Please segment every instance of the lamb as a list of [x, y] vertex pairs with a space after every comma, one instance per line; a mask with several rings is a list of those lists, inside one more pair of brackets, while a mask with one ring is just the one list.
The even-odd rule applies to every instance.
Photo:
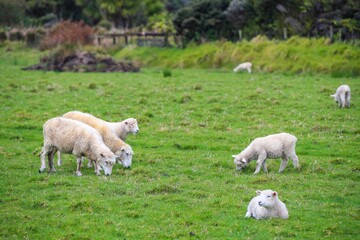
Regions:
[[267, 173], [266, 160], [268, 158], [282, 158], [282, 162], [280, 167], [279, 172], [282, 172], [285, 168], [288, 161], [288, 157], [292, 159], [294, 167], [297, 168], [299, 167], [298, 158], [295, 152], [295, 146], [297, 139], [296, 137], [290, 134], [286, 133], [281, 133], [259, 138], [257, 138], [250, 143], [250, 145], [237, 155], [232, 155], [237, 170], [240, 170], [247, 166], [251, 161], [257, 159], [256, 164], [256, 169], [254, 173], [255, 174], [259, 173], [261, 167], [263, 167], [263, 171]]
[[245, 218], [252, 217], [258, 220], [260, 219], [273, 218], [277, 218], [288, 219], [289, 215], [285, 204], [278, 198], [278, 194], [276, 191], [268, 190], [262, 190], [264, 191], [257, 190], [256, 192], [257, 196], [252, 199], [249, 204], [247, 210]]
[[130, 133], [134, 134], [137, 134], [139, 131], [137, 120], [133, 118], [129, 118], [119, 122], [108, 122], [108, 123], [110, 127], [121, 140], [125, 141], [128, 134], [129, 135]]
[[102, 168], [107, 176], [111, 175], [113, 165], [116, 163], [116, 155], [105, 145], [99, 132], [93, 128], [81, 122], [61, 117], [57, 117], [49, 120], [43, 125], [44, 145], [40, 154], [41, 166], [39, 172], [43, 172], [46, 167], [45, 161], [46, 155], [48, 158], [49, 167], [50, 171], [55, 171], [53, 162], [53, 158], [56, 151], [75, 155], [77, 159], [77, 168], [76, 172], [77, 176], [82, 176], [81, 169], [82, 156], [85, 156], [96, 163], [95, 166], [95, 173], [99, 176], [99, 166]]
[[249, 74], [250, 72], [251, 74], [251, 70], [252, 64], [251, 62], [247, 62], [239, 64], [236, 68], [233, 69], [233, 72], [238, 72], [240, 70], [247, 70]]
[[[109, 123], [92, 115], [87, 113], [83, 113], [79, 111], [72, 111], [67, 113], [62, 116], [69, 119], [77, 120], [84, 123], [98, 130], [104, 141], [105, 145], [109, 147], [112, 152], [116, 155], [119, 156], [118, 160], [119, 164], [122, 164], [126, 169], [131, 167], [133, 152], [131, 146], [127, 144], [116, 135], [111, 127]], [[58, 164], [62, 165], [61, 164], [61, 157], [58, 158]], [[88, 166], [91, 167], [91, 160]]]
[[347, 85], [340, 85], [342, 86], [338, 87], [335, 94], [331, 95], [330, 96], [334, 98], [334, 99], [338, 104], [338, 106], [342, 108], [346, 107], [350, 107], [350, 97], [351, 99], [350, 87]]

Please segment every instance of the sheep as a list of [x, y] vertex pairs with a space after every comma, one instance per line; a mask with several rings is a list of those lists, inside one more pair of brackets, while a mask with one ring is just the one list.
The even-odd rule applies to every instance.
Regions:
[[137, 120], [133, 118], [129, 118], [119, 122], [109, 122], [107, 123], [111, 126], [110, 127], [121, 140], [125, 141], [128, 134], [129, 135], [130, 133], [134, 134], [137, 134], [139, 131]]
[[264, 191], [257, 190], [256, 192], [257, 196], [252, 199], [249, 204], [247, 210], [245, 218], [252, 217], [258, 220], [260, 219], [273, 218], [277, 218], [288, 219], [289, 215], [285, 204], [278, 198], [278, 194], [276, 191], [268, 190], [262, 190]]
[[238, 65], [238, 66], [233, 69], [233, 72], [238, 72], [240, 70], [247, 70], [249, 74], [250, 72], [251, 74], [251, 70], [252, 64], [251, 62], [244, 62], [246, 63], [242, 63]]
[[266, 161], [267, 158], [277, 158], [282, 157], [282, 162], [279, 171], [279, 173], [284, 170], [288, 162], [288, 158], [292, 159], [294, 167], [297, 168], [299, 167], [298, 158], [295, 152], [295, 146], [297, 139], [296, 137], [290, 134], [286, 133], [282, 133], [278, 134], [270, 135], [265, 137], [257, 138], [250, 143], [250, 145], [237, 155], [232, 155], [237, 170], [240, 170], [245, 167], [253, 160], [257, 159], [256, 163], [256, 169], [254, 174], [258, 174], [262, 165], [264, 172], [268, 173], [267, 172]]
[[77, 160], [77, 168], [76, 172], [77, 176], [82, 176], [81, 169], [82, 156], [85, 156], [96, 163], [95, 166], [95, 173], [100, 176], [99, 166], [102, 168], [107, 176], [111, 175], [113, 165], [116, 163], [116, 155], [105, 145], [99, 132], [93, 128], [81, 122], [61, 117], [57, 117], [49, 120], [43, 125], [44, 145], [40, 154], [41, 166], [39, 172], [43, 172], [46, 167], [45, 161], [46, 155], [48, 158], [49, 167], [50, 171], [55, 171], [53, 163], [53, 158], [56, 151], [75, 155]]
[[335, 94], [331, 95], [330, 96], [334, 98], [334, 99], [338, 104], [338, 106], [342, 108], [346, 107], [350, 107], [350, 100], [351, 96], [350, 87], [347, 85], [342, 85], [338, 87]]
[[[114, 133], [112, 128], [111, 128], [109, 123], [92, 115], [87, 113], [83, 113], [79, 111], [72, 111], [67, 113], [62, 116], [69, 119], [77, 120], [84, 123], [98, 130], [102, 137], [106, 146], [108, 146], [115, 155], [119, 156], [118, 163], [123, 165], [126, 169], [131, 167], [133, 152], [131, 146], [127, 144], [122, 140]], [[59, 157], [57, 162], [61, 164], [61, 157]], [[88, 165], [88, 167], [91, 167], [91, 160]]]

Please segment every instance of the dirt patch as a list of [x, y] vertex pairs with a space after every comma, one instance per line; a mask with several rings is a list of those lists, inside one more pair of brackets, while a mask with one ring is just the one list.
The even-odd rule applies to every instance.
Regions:
[[34, 70], [57, 71], [83, 72], [140, 72], [140, 67], [136, 66], [131, 62], [117, 61], [109, 57], [101, 58], [96, 58], [94, 54], [87, 52], [76, 52], [76, 53], [61, 58], [49, 57], [48, 56], [40, 58], [40, 63], [27, 67], [21, 69], [24, 70]]

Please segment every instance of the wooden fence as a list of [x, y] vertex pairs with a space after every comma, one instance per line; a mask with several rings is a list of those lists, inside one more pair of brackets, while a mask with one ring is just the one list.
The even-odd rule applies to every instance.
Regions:
[[111, 39], [113, 45], [120, 44], [126, 44], [124, 45], [132, 44], [136, 44], [139, 46], [149, 46], [164, 47], [168, 45], [168, 35], [164, 33], [155, 33], [151, 32], [151, 33], [142, 32], [140, 33], [109, 33], [101, 35], [96, 35], [95, 38], [98, 45], [100, 45], [106, 40], [107, 40]]

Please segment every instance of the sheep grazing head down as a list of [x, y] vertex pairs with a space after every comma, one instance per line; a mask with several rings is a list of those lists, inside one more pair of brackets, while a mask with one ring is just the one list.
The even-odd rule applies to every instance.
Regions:
[[110, 174], [111, 176], [113, 166], [116, 162], [116, 160], [115, 155], [112, 154], [100, 153], [100, 160], [98, 162], [100, 166], [104, 171], [105, 175], [109, 176]]
[[278, 195], [276, 191], [268, 190], [262, 190], [264, 191], [257, 190], [256, 193], [258, 197], [258, 202], [259, 206], [266, 208], [271, 208], [275, 205], [278, 198], [277, 195]]
[[236, 155], [232, 155], [232, 156], [234, 159], [234, 163], [236, 166], [236, 170], [240, 170], [244, 168], [248, 165], [248, 161], [244, 158], [240, 157], [242, 156]]
[[139, 128], [138, 125], [137, 120], [133, 118], [131, 118], [124, 120], [125, 126], [125, 128], [126, 132], [135, 134], [139, 132]]
[[133, 152], [130, 146], [128, 145], [126, 146], [122, 146], [120, 150], [116, 152], [118, 163], [122, 165], [126, 168], [130, 168], [132, 163]]

